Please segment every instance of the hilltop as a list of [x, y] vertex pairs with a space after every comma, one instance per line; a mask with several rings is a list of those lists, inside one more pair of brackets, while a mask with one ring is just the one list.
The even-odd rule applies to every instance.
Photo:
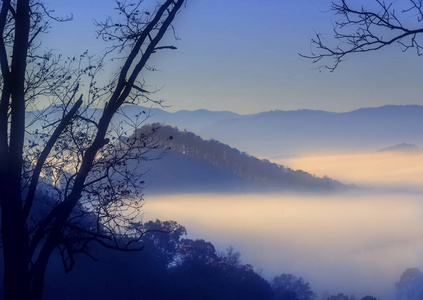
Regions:
[[142, 126], [138, 133], [142, 132], [157, 131], [157, 137], [162, 145], [168, 149], [166, 155], [162, 158], [153, 162], [146, 162], [147, 173], [144, 178], [147, 184], [146, 192], [161, 193], [209, 192], [242, 192], [303, 191], [327, 191], [345, 188], [340, 182], [326, 177], [320, 178], [301, 170], [294, 170], [271, 162], [267, 160], [262, 160], [215, 140], [206, 140], [188, 131], [181, 131], [174, 127], [155, 124]]

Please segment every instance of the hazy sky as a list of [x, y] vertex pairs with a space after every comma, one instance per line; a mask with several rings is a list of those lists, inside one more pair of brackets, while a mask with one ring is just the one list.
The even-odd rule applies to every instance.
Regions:
[[[275, 109], [287, 110], [304, 108], [337, 111], [347, 111], [362, 107], [378, 106], [388, 104], [423, 104], [421, 93], [421, 81], [423, 77], [423, 59], [412, 52], [403, 54], [399, 46], [393, 45], [389, 50], [351, 57], [333, 73], [317, 71], [311, 61], [301, 58], [298, 53], [309, 53], [311, 39], [316, 32], [331, 34], [332, 30], [331, 22], [337, 18], [329, 11], [331, 0], [304, 0], [292, 1], [270, 0], [257, 1], [249, 0], [189, 0], [187, 7], [179, 16], [175, 24], [180, 40], [173, 43], [179, 50], [162, 52], [154, 58], [153, 65], [161, 71], [145, 75], [146, 84], [163, 89], [155, 96], [166, 99], [171, 111], [186, 109], [192, 110], [202, 108], [213, 110], [230, 110], [240, 113], [251, 113]], [[54, 25], [47, 45], [68, 51], [99, 50], [102, 46], [96, 44], [92, 18], [101, 19], [107, 15], [113, 15], [114, 0], [86, 0], [66, 1], [48, 0], [49, 7], [56, 10], [56, 14], [73, 13], [75, 21], [65, 24]], [[373, 1], [361, 0], [365, 4]]]

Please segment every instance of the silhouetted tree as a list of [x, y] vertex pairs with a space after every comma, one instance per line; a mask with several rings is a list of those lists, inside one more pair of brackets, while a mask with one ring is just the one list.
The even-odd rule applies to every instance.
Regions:
[[105, 248], [100, 246], [92, 245], [91, 253], [95, 256], [96, 262], [86, 257], [80, 257], [77, 264], [71, 273], [64, 274], [60, 267], [60, 263], [57, 256], [53, 256], [46, 273], [46, 283], [44, 299], [49, 300], [61, 299], [65, 300], [80, 299], [101, 299], [105, 300], [124, 299], [167, 299], [169, 279], [168, 273], [169, 267], [176, 260], [181, 244], [181, 238], [186, 232], [184, 227], [173, 221], [164, 221], [154, 220], [141, 225], [147, 230], [145, 234], [138, 243], [144, 247], [143, 251], [138, 251], [129, 253], [117, 252], [112, 249]]
[[[403, 52], [413, 48], [419, 56], [423, 54], [423, 48], [421, 36], [423, 29], [422, 23], [423, 19], [423, 0], [383, 1], [377, 0], [369, 2], [342, 0], [332, 1], [331, 10], [340, 18], [334, 21], [334, 43], [319, 33], [311, 40], [312, 50], [311, 55], [301, 55], [312, 59], [314, 63], [323, 62], [323, 66], [333, 71], [346, 56], [355, 53], [363, 53], [378, 50], [395, 43], [401, 45]], [[326, 62], [326, 58], [333, 59], [332, 63]]]
[[[137, 242], [146, 231], [136, 221], [140, 206], [139, 178], [133, 168], [128, 167], [128, 161], [137, 162], [149, 147], [151, 140], [146, 136], [146, 148], [125, 137], [124, 125], [113, 126], [112, 120], [124, 104], [151, 100], [140, 79], [140, 73], [145, 69], [150, 69], [147, 63], [153, 54], [162, 49], [172, 49], [176, 47], [159, 44], [185, 1], [181, 0], [162, 0], [152, 12], [141, 8], [142, 1], [117, 1], [118, 19], [109, 18], [98, 24], [98, 36], [110, 43], [105, 55], [99, 58], [91, 56], [87, 52], [73, 58], [64, 59], [51, 51], [42, 53], [39, 46], [40, 35], [47, 32], [51, 20], [65, 21], [71, 18], [57, 19], [40, 0], [2, 0], [0, 4], [0, 175], [1, 241], [3, 249], [4, 279], [4, 299], [41, 299], [46, 268], [53, 251], [59, 250], [66, 273], [73, 268], [76, 254], [81, 253], [89, 255], [90, 243], [97, 243], [108, 248], [125, 251], [139, 251], [143, 247]], [[97, 81], [97, 75], [109, 59], [122, 58], [121, 71], [102, 87]], [[30, 113], [30, 108], [36, 108], [39, 101], [47, 98], [55, 104], [46, 110]], [[99, 115], [86, 107], [104, 107]], [[128, 120], [134, 127], [138, 126], [137, 120]], [[78, 95], [84, 86], [86, 95]]]
[[395, 285], [397, 292], [397, 299], [402, 300], [412, 300], [423, 299], [423, 273], [417, 268], [409, 268], [403, 272], [399, 281]]
[[252, 266], [242, 264], [240, 260], [240, 255], [231, 248], [228, 251], [223, 257], [216, 254], [214, 246], [210, 243], [203, 240], [194, 240], [184, 239], [181, 249], [181, 255], [179, 263], [169, 270], [170, 278], [170, 282], [169, 291], [171, 291], [170, 299], [224, 299], [228, 300], [245, 299], [271, 299], [272, 292], [269, 284], [258, 274], [253, 270]]
[[281, 299], [294, 299], [294, 293], [297, 300], [309, 300], [314, 299], [316, 295], [312, 290], [309, 283], [305, 282], [303, 278], [299, 278], [291, 274], [285, 274], [285, 273], [278, 276], [274, 277], [272, 284], [272, 288], [274, 292], [274, 299], [278, 300]]
[[[161, 221], [157, 220], [142, 224], [147, 233], [138, 242], [145, 247], [142, 252], [121, 253], [102, 247], [94, 247], [93, 252], [99, 260], [94, 262], [85, 257], [80, 258], [84, 263], [76, 265], [74, 271], [66, 275], [58, 269], [58, 264], [52, 263], [49, 267], [46, 280], [46, 300], [62, 298], [63, 300], [100, 298], [105, 300], [120, 299], [148, 299], [155, 300], [196, 299], [235, 300], [239, 299], [264, 300], [272, 300], [272, 291], [269, 283], [253, 270], [252, 265], [242, 264], [241, 255], [230, 247], [224, 254], [217, 254], [214, 245], [203, 240], [194, 240], [182, 238], [186, 233], [185, 228], [173, 221]], [[286, 293], [282, 299], [298, 299], [295, 293], [291, 293], [292, 298], [286, 298], [290, 293]], [[57, 256], [53, 256], [53, 263]]]

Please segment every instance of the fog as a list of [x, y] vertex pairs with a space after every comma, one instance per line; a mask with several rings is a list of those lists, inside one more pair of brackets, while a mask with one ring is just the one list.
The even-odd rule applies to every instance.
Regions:
[[423, 155], [374, 153], [370, 154], [324, 155], [285, 159], [276, 161], [295, 169], [299, 168], [320, 176], [327, 175], [347, 183], [355, 183], [358, 188], [341, 194], [324, 195], [278, 194], [201, 194], [154, 196], [146, 196], [144, 211], [145, 220], [158, 218], [175, 220], [186, 227], [190, 238], [202, 238], [212, 242], [221, 252], [231, 245], [242, 254], [243, 262], [252, 264], [256, 269], [263, 269], [263, 276], [268, 279], [285, 272], [304, 277], [318, 294], [326, 290], [332, 294], [341, 292], [359, 297], [370, 294], [382, 299], [393, 299], [394, 285], [404, 270], [410, 267], [423, 267], [423, 211], [421, 189], [423, 178]]
[[360, 153], [308, 156], [272, 160], [277, 163], [289, 166], [294, 169], [302, 169], [321, 177], [325, 175], [339, 180], [345, 183], [353, 183], [363, 187], [383, 187], [392, 189], [396, 187], [400, 189], [407, 188], [407, 192], [413, 189], [419, 189], [423, 187], [423, 153], [379, 152], [373, 153]]

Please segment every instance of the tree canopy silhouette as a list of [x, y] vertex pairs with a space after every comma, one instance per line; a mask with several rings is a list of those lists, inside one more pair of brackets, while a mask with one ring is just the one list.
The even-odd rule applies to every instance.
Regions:
[[[217, 253], [213, 244], [203, 240], [195, 240], [184, 238], [186, 231], [184, 227], [173, 221], [161, 221], [157, 220], [144, 223], [149, 230], [141, 239], [141, 243], [146, 247], [142, 252], [126, 253], [117, 253], [103, 247], [97, 249], [96, 255], [100, 261], [95, 263], [89, 261], [77, 265], [72, 273], [65, 275], [58, 270], [51, 270], [58, 267], [53, 263], [46, 281], [46, 299], [95, 299], [100, 298], [105, 300], [114, 299], [149, 299], [153, 300], [196, 299], [256, 299], [269, 300], [273, 299], [271, 286], [251, 266], [242, 262], [239, 253], [230, 248], [226, 252], [221, 254]], [[63, 277], [70, 277], [69, 282], [65, 285]]]
[[275, 299], [286, 299], [309, 300], [314, 299], [316, 295], [312, 290], [309, 283], [304, 280], [303, 278], [299, 278], [291, 274], [284, 273], [278, 276], [274, 277], [272, 284], [272, 288], [275, 294]]
[[422, 299], [423, 295], [423, 273], [417, 268], [410, 268], [405, 270], [400, 277], [400, 279], [395, 285], [397, 292], [397, 299], [402, 300], [408, 299], [406, 300]]
[[[41, 0], [1, 0], [0, 5], [0, 184], [2, 264], [4, 264], [4, 299], [41, 299], [45, 274], [50, 257], [55, 250], [59, 250], [66, 273], [73, 269], [76, 254], [89, 254], [90, 244], [97, 243], [108, 248], [125, 251], [137, 251], [143, 248], [137, 242], [146, 230], [135, 221], [139, 213], [141, 194], [139, 177], [126, 167], [127, 160], [140, 161], [149, 149], [156, 147], [151, 136], [144, 136], [144, 143], [137, 143], [125, 137], [124, 126], [113, 123], [114, 116], [119, 113], [120, 107], [128, 103], [135, 104], [152, 100], [142, 81], [141, 71], [151, 69], [147, 63], [153, 54], [163, 49], [175, 49], [173, 45], [160, 44], [166, 33], [173, 32], [172, 21], [184, 5], [185, 0], [160, 0], [152, 10], [143, 9], [143, 0], [116, 2], [117, 16], [97, 23], [99, 37], [109, 43], [103, 56], [92, 56], [87, 52], [75, 57], [64, 58], [53, 51], [42, 52], [40, 45], [41, 36], [48, 32], [51, 21], [70, 21], [71, 17], [58, 19]], [[122, 64], [118, 73], [113, 75], [107, 83], [100, 83], [98, 75], [108, 62], [117, 58]], [[47, 99], [54, 105], [45, 110], [35, 110], [40, 102]], [[135, 128], [139, 125], [142, 115], [139, 120], [125, 120]], [[104, 108], [101, 114], [96, 113], [97, 106]]]

